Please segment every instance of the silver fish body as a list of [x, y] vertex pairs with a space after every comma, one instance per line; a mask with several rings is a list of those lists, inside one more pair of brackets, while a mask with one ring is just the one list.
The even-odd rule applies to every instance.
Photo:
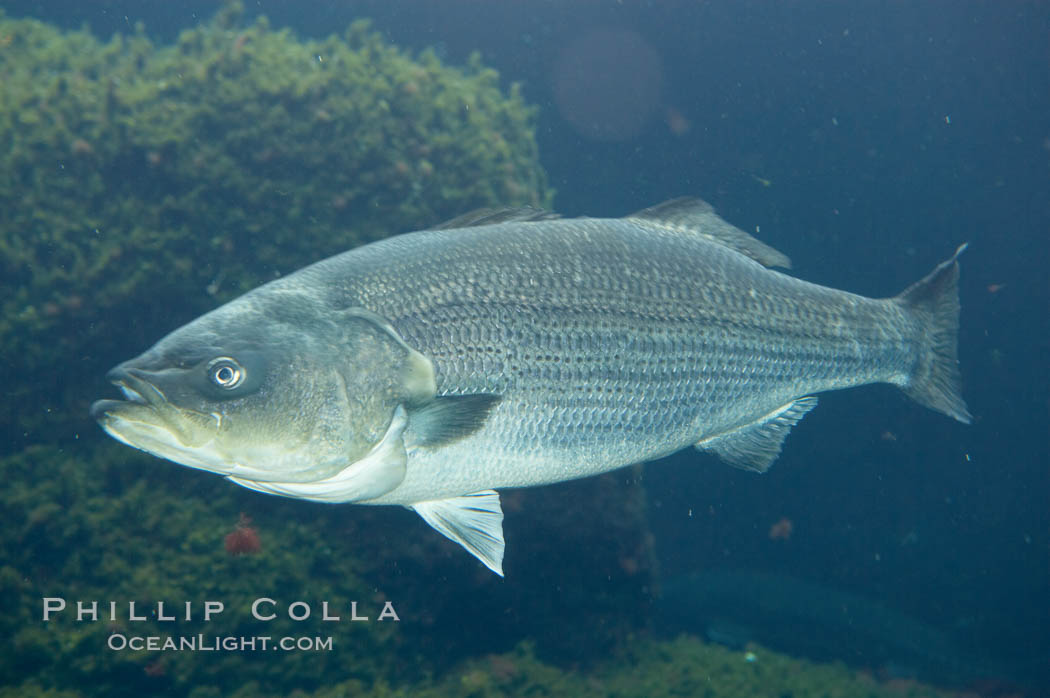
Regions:
[[[570, 480], [661, 457], [692, 445], [714, 452], [733, 465], [763, 472], [776, 459], [786, 432], [816, 404], [815, 393], [876, 382], [895, 383], [920, 402], [962, 421], [970, 419], [959, 393], [956, 359], [958, 253], [897, 298], [872, 299], [806, 282], [763, 266], [788, 264], [787, 258], [726, 223], [699, 199], [671, 201], [623, 219], [555, 219], [539, 213], [495, 214], [452, 222], [453, 227], [398, 236], [332, 257], [260, 288], [173, 333], [150, 352], [117, 368], [114, 379], [142, 409], [144, 387], [166, 362], [194, 337], [236, 334], [240, 325], [253, 325], [244, 346], [266, 342], [252, 334], [281, 308], [301, 308], [268, 329], [271, 336], [319, 336], [340, 331], [330, 319], [350, 312], [376, 335], [346, 356], [328, 356], [329, 361], [359, 363], [376, 345], [382, 356], [346, 373], [370, 376], [367, 388], [343, 390], [348, 395], [380, 395], [356, 411], [350, 398], [343, 418], [369, 425], [345, 465], [333, 455], [312, 482], [309, 462], [289, 477], [238, 461], [237, 446], [224, 446], [226, 465], [217, 466], [185, 444], [151, 448], [119, 417], [119, 406], [108, 400], [94, 411], [108, 432], [130, 444], [186, 464], [219, 472], [252, 489], [315, 500], [407, 505], [500, 573], [503, 547], [497, 490]], [[171, 401], [162, 387], [157, 403]], [[284, 365], [270, 356], [267, 366]]]

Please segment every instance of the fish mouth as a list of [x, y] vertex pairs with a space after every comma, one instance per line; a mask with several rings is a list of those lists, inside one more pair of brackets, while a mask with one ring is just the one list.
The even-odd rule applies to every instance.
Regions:
[[129, 416], [133, 413], [142, 414], [142, 407], [153, 412], [152, 408], [165, 403], [166, 399], [163, 393], [144, 376], [146, 372], [121, 364], [108, 372], [107, 379], [121, 390], [125, 400], [104, 399], [96, 401], [90, 408], [91, 417], [100, 423], [110, 417], [125, 413]]
[[120, 389], [125, 399], [102, 399], [92, 404], [90, 414], [111, 437], [129, 446], [189, 467], [224, 474], [231, 470], [231, 466], [209, 449], [205, 441], [196, 444], [189, 438], [184, 418], [187, 412], [172, 405], [161, 390], [148, 379], [151, 372], [121, 364], [107, 373], [107, 379]]

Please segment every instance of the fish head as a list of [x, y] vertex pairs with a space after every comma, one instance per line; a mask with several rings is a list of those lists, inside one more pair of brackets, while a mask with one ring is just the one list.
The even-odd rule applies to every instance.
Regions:
[[113, 368], [106, 377], [122, 391], [124, 400], [100, 400], [91, 407], [92, 415], [107, 433], [123, 443], [184, 465], [248, 481], [298, 483], [323, 480], [362, 460], [385, 438], [399, 406], [423, 403], [436, 393], [432, 363], [404, 343], [388, 322], [362, 309], [321, 308], [315, 300], [285, 293], [281, 298], [247, 295], [201, 317], [168, 335], [146, 352]]

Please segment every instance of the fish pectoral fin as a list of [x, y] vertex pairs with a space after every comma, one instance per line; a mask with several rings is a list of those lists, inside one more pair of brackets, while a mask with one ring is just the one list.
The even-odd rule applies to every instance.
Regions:
[[492, 489], [447, 499], [419, 502], [411, 506], [429, 525], [451, 540], [459, 544], [499, 576], [503, 577], [502, 564], [505, 546], [502, 526], [503, 516], [498, 493]]
[[817, 403], [817, 397], [802, 397], [782, 406], [753, 422], [726, 432], [701, 440], [695, 444], [696, 448], [713, 452], [730, 465], [743, 469], [758, 472], [765, 472], [780, 454], [783, 442], [792, 427], [800, 421]]
[[306, 482], [283, 482], [261, 481], [228, 476], [230, 481], [256, 491], [304, 500], [329, 503], [358, 502], [373, 499], [387, 493], [399, 485], [406, 475], [407, 455], [402, 437], [408, 421], [405, 409], [399, 405], [384, 437], [365, 457], [349, 465], [334, 475], [324, 479]]
[[409, 429], [406, 439], [407, 446], [435, 446], [447, 444], [469, 435], [479, 429], [484, 424], [492, 409], [502, 400], [498, 394], [479, 394], [440, 396], [426, 404], [409, 412]]

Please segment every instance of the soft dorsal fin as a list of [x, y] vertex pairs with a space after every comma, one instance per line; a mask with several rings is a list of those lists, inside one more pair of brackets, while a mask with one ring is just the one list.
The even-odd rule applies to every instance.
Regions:
[[768, 267], [776, 266], [790, 269], [791, 263], [787, 256], [727, 222], [717, 214], [710, 204], [698, 198], [692, 197], [683, 197], [664, 202], [637, 212], [626, 217], [667, 228], [687, 231], [701, 235], [732, 249]]
[[474, 210], [432, 227], [431, 230], [438, 230], [473, 227], [512, 222], [522, 222], [539, 221], [560, 218], [559, 214], [550, 211], [529, 206], [512, 208], [483, 208]]

